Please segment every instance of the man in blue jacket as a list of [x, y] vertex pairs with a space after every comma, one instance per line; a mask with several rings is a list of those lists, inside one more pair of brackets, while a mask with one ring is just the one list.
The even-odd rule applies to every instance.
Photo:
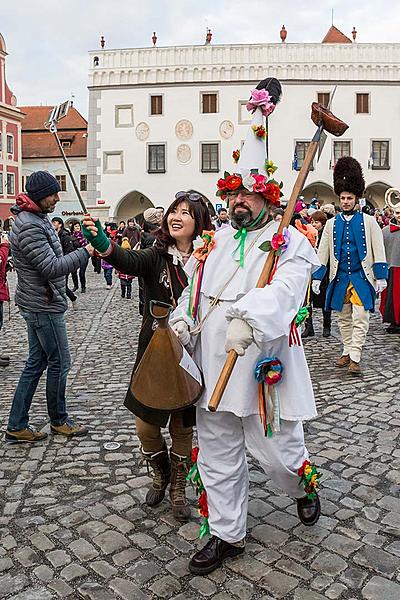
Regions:
[[365, 184], [360, 164], [353, 157], [344, 157], [338, 160], [334, 172], [334, 190], [339, 197], [342, 211], [333, 219], [328, 220], [320, 242], [318, 256], [322, 265], [313, 275], [312, 290], [318, 295], [321, 282], [330, 263], [329, 284], [326, 295], [325, 309], [338, 311], [338, 321], [343, 343], [343, 351], [337, 362], [337, 366], [341, 368], [348, 367], [348, 372], [352, 375], [361, 375], [360, 361], [362, 349], [365, 343], [369, 327], [370, 312], [374, 312], [376, 296], [386, 288], [388, 273], [382, 231], [374, 218], [358, 211], [356, 207], [364, 192]]
[[34, 443], [45, 439], [48, 434], [29, 428], [29, 409], [41, 375], [47, 368], [46, 396], [51, 432], [69, 437], [85, 435], [88, 431], [87, 427], [76, 423], [68, 416], [65, 397], [67, 375], [70, 368], [70, 357], [64, 315], [67, 308], [66, 285], [66, 276], [87, 263], [90, 254], [82, 247], [64, 256], [58, 236], [47, 216], [53, 211], [59, 199], [60, 186], [56, 179], [46, 171], [37, 171], [29, 177], [26, 184], [26, 194], [19, 194], [15, 205], [11, 210], [16, 217], [10, 236], [11, 250], [18, 277], [15, 299], [21, 315], [27, 324], [29, 348], [29, 355], [18, 384], [11, 407], [5, 439], [9, 443], [27, 442]]

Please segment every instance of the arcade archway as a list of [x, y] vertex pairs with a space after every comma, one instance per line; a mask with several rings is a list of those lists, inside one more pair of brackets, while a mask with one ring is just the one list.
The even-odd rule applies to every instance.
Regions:
[[131, 217], [137, 217], [143, 213], [146, 209], [154, 207], [153, 204], [147, 196], [136, 190], [129, 192], [121, 198], [116, 207], [112, 219], [113, 221], [118, 222], [122, 220], [127, 221]]
[[377, 181], [367, 186], [365, 192], [365, 197], [368, 203], [375, 208], [384, 208], [384, 200], [385, 192], [392, 186], [381, 181]]
[[315, 197], [319, 201], [321, 205], [329, 203], [334, 205], [338, 203], [338, 199], [333, 190], [332, 186], [326, 183], [320, 181], [318, 182], [312, 183], [306, 186], [303, 191], [301, 195], [304, 196], [305, 201], [308, 205]]

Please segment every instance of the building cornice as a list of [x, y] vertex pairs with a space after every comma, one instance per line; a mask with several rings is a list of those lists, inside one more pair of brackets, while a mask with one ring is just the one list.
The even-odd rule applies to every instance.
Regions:
[[[89, 84], [91, 88], [108, 86], [177, 84], [215, 82], [251, 82], [272, 76], [284, 81], [389, 81], [400, 80], [400, 44], [291, 44], [281, 43], [275, 44], [182, 46], [93, 51], [89, 53], [90, 57]], [[97, 66], [93, 66], [96, 57]]]

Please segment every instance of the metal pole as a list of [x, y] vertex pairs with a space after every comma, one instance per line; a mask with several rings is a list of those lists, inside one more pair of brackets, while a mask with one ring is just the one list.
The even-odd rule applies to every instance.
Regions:
[[65, 154], [60, 141], [58, 137], [56, 124], [52, 123], [50, 127], [50, 131], [54, 136], [59, 149], [72, 182], [80, 204], [85, 215], [87, 210], [84, 202], [77, 185]]

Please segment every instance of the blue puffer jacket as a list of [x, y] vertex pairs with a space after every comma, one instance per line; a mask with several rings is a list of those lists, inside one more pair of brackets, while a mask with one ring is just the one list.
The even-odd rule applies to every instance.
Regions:
[[58, 236], [46, 214], [41, 213], [39, 208], [26, 194], [21, 194], [17, 197], [16, 204], [10, 211], [15, 215], [15, 219], [10, 236], [11, 250], [14, 264], [18, 277], [15, 299], [16, 303], [21, 310], [40, 313], [64, 313], [67, 308], [66, 285], [66, 276], [87, 263], [89, 256], [85, 248], [80, 248], [64, 256]]

